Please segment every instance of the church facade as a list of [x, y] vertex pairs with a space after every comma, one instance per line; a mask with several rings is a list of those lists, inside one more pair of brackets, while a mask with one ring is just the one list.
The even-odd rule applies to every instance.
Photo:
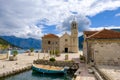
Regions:
[[42, 39], [42, 52], [48, 52], [54, 50], [59, 50], [59, 52], [64, 53], [77, 53], [78, 51], [78, 25], [76, 21], [74, 19], [71, 23], [71, 34], [69, 35], [68, 33], [64, 33], [61, 37], [56, 36], [58, 35], [52, 34], [48, 34], [43, 36]]

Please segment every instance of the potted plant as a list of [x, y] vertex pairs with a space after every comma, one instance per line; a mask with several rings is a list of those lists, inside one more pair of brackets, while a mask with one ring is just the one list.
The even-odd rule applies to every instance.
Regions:
[[58, 58], [60, 55], [60, 54], [59, 50], [55, 50], [55, 54]]
[[85, 62], [85, 57], [82, 55], [80, 55], [80, 62], [83, 63]]
[[50, 56], [52, 56], [52, 50], [50, 50], [49, 54], [50, 52]]
[[16, 50], [12, 51], [12, 56], [9, 56], [9, 60], [12, 61], [18, 60], [17, 59], [18, 52], [19, 51]]
[[65, 55], [65, 60], [68, 60], [69, 58], [68, 54]]
[[34, 50], [34, 48], [31, 48], [29, 49], [30, 51], [28, 55], [30, 56], [34, 56], [34, 52], [33, 54]]
[[54, 56], [55, 55], [55, 51], [53, 50], [50, 51], [50, 56]]

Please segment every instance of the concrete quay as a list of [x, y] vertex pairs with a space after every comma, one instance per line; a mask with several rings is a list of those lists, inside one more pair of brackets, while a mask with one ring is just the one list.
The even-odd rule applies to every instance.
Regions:
[[81, 67], [79, 71], [80, 71], [80, 74], [76, 76], [75, 80], [97, 80], [95, 76], [93, 75], [95, 74], [91, 74], [88, 72], [88, 68], [84, 67]]
[[75, 63], [79, 63], [79, 68], [76, 72], [75, 75], [76, 77], [71, 80], [97, 80], [94, 74], [90, 73], [89, 74], [89, 69], [87, 64], [83, 63], [80, 63], [79, 57], [78, 59], [73, 59], [77, 62]]
[[[34, 60], [39, 59], [37, 58], [42, 59], [43, 59], [44, 56], [46, 58], [44, 59], [49, 59], [49, 54], [45, 53], [46, 54], [42, 53], [39, 53], [39, 57], [38, 58], [38, 53], [35, 53], [34, 56], [30, 56], [26, 53], [21, 53], [23, 54], [18, 54], [17, 56], [18, 60], [14, 61], [10, 61], [7, 59], [0, 60], [0, 77], [3, 77], [14, 74], [19, 73], [26, 70], [31, 69], [31, 68], [33, 61]], [[78, 53], [72, 54], [74, 53], [70, 53], [68, 54], [69, 56], [69, 60], [73, 59], [74, 58], [78, 58], [80, 54]], [[66, 53], [62, 53], [60, 57], [56, 57], [56, 60], [65, 60], [65, 57]]]
[[103, 77], [107, 80], [120, 80], [120, 75], [119, 77], [120, 73], [120, 66], [116, 66], [104, 65], [100, 65], [96, 66], [99, 71]]
[[22, 54], [18, 54], [17, 56], [18, 60], [14, 61], [9, 61], [8, 59], [0, 60], [0, 77], [4, 77], [9, 75], [18, 73], [26, 70], [31, 69], [31, 67], [34, 59], [35, 60], [36, 60], [38, 56], [37, 55], [36, 53], [34, 56], [28, 56], [28, 54], [24, 53]]

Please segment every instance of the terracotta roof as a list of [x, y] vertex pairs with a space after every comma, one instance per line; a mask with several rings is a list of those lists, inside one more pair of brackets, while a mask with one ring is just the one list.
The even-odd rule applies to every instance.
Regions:
[[103, 29], [104, 30], [93, 32], [88, 32], [88, 35], [87, 33], [83, 33], [88, 36], [86, 37], [92, 39], [90, 38], [98, 39], [109, 39], [120, 38], [120, 32], [115, 31], [111, 30]]
[[53, 34], [48, 34], [46, 35], [45, 35], [41, 38], [59, 38], [57, 35]]
[[84, 33], [87, 37], [99, 31], [84, 31]]

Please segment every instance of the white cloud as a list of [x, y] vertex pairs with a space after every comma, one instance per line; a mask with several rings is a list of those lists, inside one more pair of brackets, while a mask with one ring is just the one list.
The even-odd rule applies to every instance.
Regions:
[[[103, 26], [99, 27], [95, 28], [96, 27], [92, 28], [90, 27], [86, 30], [84, 31], [99, 31], [105, 29], [120, 29], [120, 26]], [[79, 36], [83, 35], [83, 32], [79, 32]]]
[[100, 26], [102, 27], [94, 28], [90, 28], [88, 29], [93, 31], [96, 30], [109, 29], [120, 29], [120, 26]]
[[114, 16], [119, 17], [120, 17], [120, 13], [118, 13]]
[[[76, 21], [78, 24], [78, 28], [79, 32], [84, 31], [82, 30], [86, 30], [90, 27], [91, 23], [90, 21], [86, 16], [82, 15], [77, 15], [76, 17]], [[57, 29], [63, 31], [70, 31], [71, 27], [71, 23], [74, 17], [75, 16], [71, 16], [67, 18], [61, 23], [61, 24], [57, 26]]]
[[[63, 23], [63, 26], [65, 22], [68, 23], [68, 22], [64, 21], [68, 19], [72, 19], [70, 18], [73, 13], [70, 12], [77, 12], [78, 20], [79, 22], [82, 21], [84, 26], [81, 27], [79, 31], [83, 29], [85, 29], [89, 28], [90, 24], [90, 22], [88, 18], [86, 17], [85, 16], [93, 16], [97, 14], [106, 10], [114, 10], [120, 7], [120, 0], [51, 0], [14, 0], [0, 0], [0, 35], [13, 35], [21, 37], [30, 37], [37, 38], [41, 37], [44, 33], [43, 32], [44, 28], [43, 24], [50, 25], [57, 25], [57, 29], [59, 25]], [[40, 23], [38, 21], [44, 20], [45, 19], [44, 23], [36, 26], [36, 23]], [[62, 30], [61, 31], [66, 29], [69, 27], [60, 27], [58, 28]], [[86, 22], [88, 22], [88, 25], [85, 24], [87, 24]], [[68, 25], [70, 24], [65, 24]], [[83, 15], [84, 14], [84, 17]], [[85, 18], [85, 21], [84, 20]]]

